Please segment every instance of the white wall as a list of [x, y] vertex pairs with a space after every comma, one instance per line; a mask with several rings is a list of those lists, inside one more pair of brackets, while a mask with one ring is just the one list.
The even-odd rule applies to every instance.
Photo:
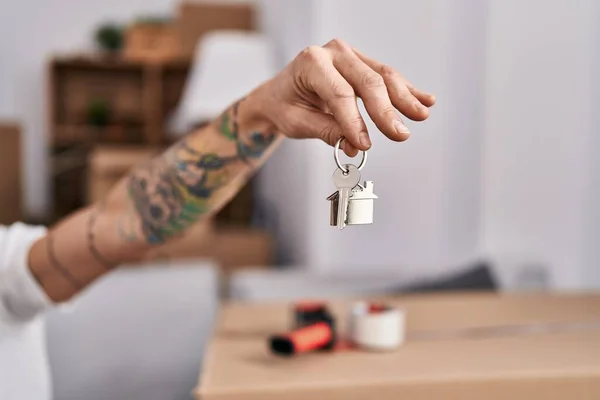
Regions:
[[576, 1], [507, 0], [490, 2], [486, 63], [486, 119], [483, 155], [484, 178], [482, 227], [484, 251], [493, 254], [527, 254], [550, 265], [555, 286], [569, 288], [600, 284], [600, 280], [592, 281], [589, 269], [594, 257], [588, 253], [598, 246], [587, 242], [597, 240], [600, 220], [591, 218], [598, 213], [598, 202], [592, 203], [590, 187], [595, 171], [600, 167], [595, 159], [592, 139], [597, 136], [594, 99], [600, 88], [596, 82], [594, 64], [598, 56], [598, 2], [591, 0]]
[[[311, 170], [311, 154], [308, 142], [288, 140], [282, 144], [280, 149], [276, 152], [260, 173], [261, 197], [271, 216], [276, 222], [276, 236], [279, 253], [277, 258], [281, 263], [291, 265], [306, 265], [308, 258], [308, 239], [311, 234], [310, 228], [306, 221], [306, 217], [309, 213], [307, 198], [304, 194], [310, 193], [311, 181], [309, 177]], [[283, 67], [293, 59], [301, 50], [314, 42], [315, 28], [314, 11], [317, 0], [261, 0], [263, 28], [275, 45], [279, 66]]]
[[[389, 143], [369, 125], [376, 139], [363, 175], [374, 180], [378, 196], [375, 225], [338, 231], [327, 226], [327, 203], [322, 199], [334, 189], [329, 178], [334, 168], [329, 147], [312, 142], [307, 150], [312, 158], [304, 173], [301, 213], [306, 230], [296, 233], [304, 237], [297, 261], [319, 270], [370, 268], [385, 269], [401, 267], [417, 274], [437, 269], [431, 265], [446, 266], [470, 256], [489, 255], [505, 263], [501, 278], [509, 282], [517, 271], [512, 270], [519, 262], [549, 265], [553, 286], [564, 288], [600, 286], [600, 251], [596, 242], [600, 232], [600, 162], [593, 152], [600, 143], [593, 129], [600, 121], [594, 110], [600, 99], [600, 83], [593, 73], [600, 65], [598, 51], [600, 4], [592, 0], [573, 2], [568, 0], [494, 1], [475, 0], [447, 1], [326, 0], [304, 3], [313, 12], [299, 32], [291, 25], [297, 36], [312, 40], [311, 44], [322, 44], [334, 37], [341, 37], [362, 50], [398, 68], [415, 83], [439, 95], [430, 122], [412, 125], [413, 137], [402, 145]], [[290, 193], [274, 203], [297, 204], [297, 196]], [[294, 220], [297, 216], [287, 212], [281, 218]]]
[[[600, 142], [594, 129], [600, 122], [595, 109], [600, 99], [600, 82], [593, 73], [599, 68], [600, 4], [592, 0], [528, 0], [459, 0], [452, 2], [444, 0], [369, 0], [264, 0], [263, 24], [279, 46], [279, 57], [282, 65], [308, 44], [320, 44], [339, 36], [371, 55], [395, 66], [415, 83], [439, 95], [430, 122], [410, 125], [414, 134], [405, 144], [389, 143], [369, 124], [375, 142], [363, 177], [374, 180], [378, 196], [375, 225], [338, 231], [328, 226], [328, 205], [324, 198], [333, 191], [331, 149], [318, 142], [287, 142], [264, 170], [262, 195], [278, 210], [279, 234], [285, 261], [309, 266], [318, 270], [399, 268], [420, 274], [480, 253], [501, 257], [513, 256], [545, 262], [551, 266], [556, 287], [600, 286], [600, 247], [595, 243], [600, 234], [600, 160], [594, 153]], [[42, 215], [48, 204], [45, 113], [46, 99], [45, 63], [52, 52], [88, 49], [94, 26], [108, 19], [125, 21], [139, 14], [172, 12], [177, 0], [106, 0], [101, 2], [25, 0], [3, 4], [0, 16], [0, 118], [14, 118], [24, 123], [26, 138], [25, 155], [27, 209], [35, 215]]]
[[[588, 153], [586, 173], [590, 176], [587, 187], [587, 200], [584, 204], [585, 209], [588, 210], [584, 223], [585, 229], [584, 256], [584, 268], [582, 272], [584, 282], [591, 287], [600, 287], [600, 247], [598, 244], [598, 238], [600, 238], [600, 157], [596, 157], [595, 150], [600, 148], [600, 136], [593, 127], [600, 126], [600, 113], [596, 112], [592, 114], [591, 127], [587, 144]], [[595, 24], [594, 28], [592, 41], [594, 46], [592, 65], [591, 71], [600, 71], [600, 55], [598, 49], [598, 44], [600, 41], [600, 24]], [[594, 73], [591, 80], [591, 85], [594, 91], [592, 95], [591, 106], [592, 110], [597, 110], [600, 105], [600, 78], [598, 74]], [[590, 12], [595, 21], [600, 21], [600, 6], [596, 6], [596, 9]]]
[[[287, 33], [292, 40], [282, 42], [295, 53], [308, 44], [323, 44], [334, 37], [341, 37], [355, 46], [403, 71], [414, 83], [436, 93], [442, 106], [436, 109], [431, 120], [423, 124], [411, 124], [414, 136], [404, 144], [391, 143], [368, 121], [374, 144], [369, 153], [369, 161], [363, 172], [364, 179], [375, 180], [375, 190], [379, 198], [376, 204], [376, 223], [371, 226], [349, 228], [341, 232], [329, 226], [329, 206], [325, 199], [334, 189], [331, 179], [335, 166], [332, 159], [332, 149], [322, 143], [312, 142], [294, 153], [303, 155], [296, 163], [285, 157], [277, 165], [286, 170], [302, 168], [305, 175], [297, 180], [292, 173], [285, 187], [283, 196], [270, 198], [280, 207], [282, 223], [304, 227], [293, 236], [301, 238], [294, 261], [318, 270], [338, 270], [357, 269], [385, 270], [402, 267], [404, 273], [425, 274], [473, 255], [478, 246], [479, 187], [471, 182], [478, 182], [478, 170], [470, 163], [477, 163], [479, 143], [477, 137], [480, 123], [477, 110], [483, 81], [482, 67], [477, 60], [483, 60], [483, 41], [477, 33], [482, 27], [478, 22], [485, 9], [475, 0], [460, 1], [451, 8], [445, 1], [395, 2], [380, 0], [368, 1], [327, 1], [304, 2], [305, 7], [312, 10], [312, 14], [294, 12], [294, 19], [280, 18], [288, 30], [303, 29], [304, 35]], [[455, 116], [468, 112], [472, 117], [467, 125]], [[270, 168], [276, 168], [277, 161], [273, 160]]]

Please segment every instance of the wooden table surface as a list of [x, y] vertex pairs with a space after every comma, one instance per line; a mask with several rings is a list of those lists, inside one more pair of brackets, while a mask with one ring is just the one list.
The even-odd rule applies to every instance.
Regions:
[[[214, 337], [210, 342], [196, 394], [199, 398], [212, 400], [327, 399], [383, 399], [387, 398], [420, 399], [487, 399], [520, 398], [553, 399], [600, 398], [600, 294], [540, 294], [534, 295], [447, 294], [443, 295], [415, 295], [384, 299], [407, 311], [407, 342], [395, 352], [371, 353], [358, 350], [330, 353], [317, 353], [288, 358], [275, 357], [268, 352], [267, 339], [270, 334], [286, 331], [289, 326], [289, 304], [227, 304], [222, 307]], [[339, 321], [347, 319], [350, 302], [337, 301], [330, 303]], [[523, 326], [539, 329], [532, 332], [522, 332]]]

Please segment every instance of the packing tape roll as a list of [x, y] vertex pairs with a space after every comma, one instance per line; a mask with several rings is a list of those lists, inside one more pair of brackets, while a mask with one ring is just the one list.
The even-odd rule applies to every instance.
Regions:
[[365, 302], [355, 303], [351, 311], [350, 324], [350, 338], [357, 346], [369, 350], [383, 351], [396, 349], [404, 342], [405, 336], [405, 324], [406, 319], [404, 310], [379, 304], [373, 304]]

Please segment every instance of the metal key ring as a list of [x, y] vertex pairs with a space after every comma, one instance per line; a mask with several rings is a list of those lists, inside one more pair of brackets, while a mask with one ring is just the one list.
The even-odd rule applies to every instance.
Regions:
[[[342, 141], [346, 139], [342, 135], [338, 140], [335, 145], [334, 150], [334, 159], [337, 166], [337, 167], [347, 174], [348, 170], [348, 169], [342, 165], [339, 158], [339, 154], [340, 146]], [[367, 151], [362, 151], [362, 158], [360, 163], [358, 167], [356, 168], [360, 171], [363, 168], [366, 163], [367, 159]]]

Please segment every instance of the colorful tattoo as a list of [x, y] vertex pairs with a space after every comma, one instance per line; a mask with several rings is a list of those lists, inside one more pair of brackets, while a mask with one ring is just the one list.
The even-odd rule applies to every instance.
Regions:
[[135, 231], [135, 218], [131, 210], [128, 213], [117, 220], [117, 232], [120, 238], [127, 242], [134, 242], [137, 238]]
[[162, 243], [169, 238], [179, 235], [203, 215], [211, 211], [211, 200], [216, 191], [227, 185], [243, 168], [245, 163], [261, 157], [277, 136], [273, 133], [255, 132], [248, 136], [239, 134], [237, 119], [238, 102], [230, 110], [222, 115], [219, 126], [220, 134], [233, 144], [216, 151], [205, 152], [200, 146], [185, 139], [169, 150], [165, 155], [132, 173], [128, 183], [130, 197], [141, 220], [141, 229], [147, 242], [155, 244]]
[[251, 158], [260, 158], [264, 152], [273, 142], [275, 138], [275, 133], [269, 133], [255, 132], [249, 135], [250, 143], [245, 143], [239, 139], [239, 129], [237, 121], [237, 114], [240, 101], [233, 105], [232, 110], [233, 118], [230, 119], [227, 112], [222, 115], [221, 120], [221, 133], [228, 139], [236, 142], [238, 158], [245, 161]]

